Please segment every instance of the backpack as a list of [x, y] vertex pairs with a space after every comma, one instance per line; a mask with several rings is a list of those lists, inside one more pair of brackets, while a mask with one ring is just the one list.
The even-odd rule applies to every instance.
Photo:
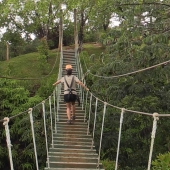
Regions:
[[[64, 79], [66, 84], [68, 88], [68, 89], [64, 91], [69, 91], [68, 97], [68, 101], [70, 99], [70, 95], [73, 94], [72, 91], [77, 91], [74, 89], [72, 89], [73, 82], [74, 80], [74, 75], [72, 78], [70, 86], [69, 85], [67, 81], [66, 80], [66, 76], [64, 76]], [[78, 102], [78, 106], [80, 106], [80, 100], [78, 95], [76, 95], [76, 99]]]

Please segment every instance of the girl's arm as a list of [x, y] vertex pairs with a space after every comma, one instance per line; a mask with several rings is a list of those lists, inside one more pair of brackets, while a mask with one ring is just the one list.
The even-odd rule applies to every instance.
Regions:
[[57, 84], [61, 83], [61, 80], [58, 80], [58, 81], [53, 84], [53, 85], [57, 85]]
[[79, 84], [88, 91], [90, 90], [80, 81], [76, 82]]

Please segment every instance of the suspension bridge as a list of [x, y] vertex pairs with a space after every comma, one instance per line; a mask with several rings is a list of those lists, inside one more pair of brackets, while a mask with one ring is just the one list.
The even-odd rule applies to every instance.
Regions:
[[[67, 119], [66, 114], [66, 107], [63, 101], [63, 88], [61, 84], [55, 87], [53, 93], [45, 100], [41, 102], [42, 106], [44, 122], [44, 127], [47, 159], [46, 160], [46, 167], [44, 167], [44, 170], [57, 170], [61, 169], [70, 170], [76, 170], [99, 169], [103, 170], [104, 168], [100, 160], [101, 154], [102, 140], [105, 118], [106, 110], [108, 106], [115, 108], [120, 110], [120, 122], [118, 139], [117, 148], [117, 153], [115, 162], [115, 170], [119, 169], [118, 168], [119, 152], [121, 140], [121, 136], [123, 120], [123, 116], [125, 112], [132, 112], [138, 114], [142, 114], [146, 116], [153, 116], [153, 126], [152, 130], [151, 139], [150, 150], [148, 158], [148, 165], [147, 170], [150, 170], [151, 166], [153, 147], [154, 149], [154, 141], [156, 133], [157, 126], [157, 122], [160, 117], [170, 116], [169, 114], [161, 114], [155, 113], [153, 114], [130, 110], [125, 109], [114, 106], [99, 99], [90, 92], [85, 92], [80, 86], [78, 89], [78, 93], [81, 99], [81, 105], [76, 107], [76, 120], [70, 125], [66, 123]], [[59, 73], [58, 77], [61, 77], [66, 74], [64, 69], [66, 64], [71, 64], [73, 67], [73, 74], [81, 78], [83, 75], [83, 73], [79, 57], [75, 53], [72, 49], [68, 51], [62, 51], [60, 61]], [[96, 151], [94, 144], [94, 140], [97, 111], [98, 103], [99, 101], [103, 103], [103, 116], [101, 129], [100, 142], [99, 147]], [[3, 124], [5, 128], [7, 145], [11, 170], [18, 169], [14, 167], [12, 153], [12, 144], [10, 138], [10, 130], [8, 125], [10, 118], [6, 117], [3, 121]], [[36, 164], [36, 170], [39, 170], [39, 166], [37, 154], [36, 143], [36, 137], [34, 131], [34, 121], [33, 119], [34, 109], [29, 107], [28, 111], [30, 119], [31, 128], [32, 136], [34, 147], [34, 156]], [[49, 148], [46, 120], [46, 115], [48, 111], [50, 113], [51, 125], [51, 143]], [[91, 111], [92, 104], [95, 104], [95, 113], [92, 133], [89, 132], [90, 127]], [[92, 103], [92, 98], [94, 98], [96, 102]], [[85, 79], [82, 79], [83, 83], [86, 84]], [[89, 107], [87, 111], [87, 103]], [[89, 97], [90, 100], [88, 100], [88, 95]], [[85, 119], [88, 117], [88, 120]]]
[[[112, 105], [100, 99], [91, 92], [89, 91], [85, 92], [80, 86], [78, 89], [78, 93], [80, 97], [81, 101], [81, 105], [76, 107], [76, 119], [70, 126], [65, 122], [67, 121], [66, 114], [66, 107], [63, 101], [63, 87], [59, 85], [55, 87], [55, 88], [52, 94], [45, 100], [37, 106], [42, 105], [45, 139], [46, 160], [43, 160], [47, 163], [43, 170], [88, 170], [99, 169], [104, 170], [103, 166], [100, 159], [103, 139], [103, 133], [106, 113], [107, 107], [117, 108], [120, 112], [120, 123], [118, 128], [119, 132], [117, 140], [117, 153], [115, 159], [115, 165], [113, 165], [114, 170], [119, 170], [119, 152], [121, 145], [121, 140], [122, 128], [124, 117], [124, 112], [130, 112], [136, 114], [140, 114], [146, 116], [153, 117], [153, 124], [151, 136], [150, 149], [148, 152], [148, 165], [146, 165], [146, 169], [151, 170], [152, 155], [154, 147], [154, 142], [156, 134], [157, 127], [157, 123], [160, 117], [169, 117], [170, 114], [146, 113], [138, 111], [130, 110]], [[63, 51], [62, 46], [62, 21], [61, 19], [60, 32], [61, 42], [60, 59], [60, 63], [59, 70], [58, 79], [62, 77], [65, 73], [64, 69], [66, 64], [71, 64], [73, 67], [73, 75], [77, 76], [86, 86], [86, 81], [82, 78], [84, 74], [83, 73], [77, 47], [78, 43], [78, 36], [79, 35], [75, 34], [75, 50], [71, 50]], [[32, 137], [34, 153], [34, 159], [36, 166], [36, 170], [40, 170], [39, 163], [37, 152], [37, 147], [33, 116], [36, 106], [27, 110], [15, 116], [10, 118], [6, 117], [0, 122], [3, 123], [6, 135], [6, 139], [9, 158], [10, 169], [13, 170], [18, 168], [14, 166], [12, 151], [13, 142], [11, 142], [10, 135], [9, 120], [21, 115], [26, 112], [30, 113], [29, 114], [30, 124], [30, 128], [32, 133]], [[96, 127], [96, 120], [98, 112], [97, 110], [99, 102], [103, 105], [102, 123], [100, 129], [99, 148], [96, 149], [94, 142]], [[46, 119], [48, 113], [50, 116], [51, 144], [48, 143], [48, 132]], [[90, 123], [91, 119], [92, 105], [96, 106], [95, 107], [94, 116], [92, 130], [90, 134]]]

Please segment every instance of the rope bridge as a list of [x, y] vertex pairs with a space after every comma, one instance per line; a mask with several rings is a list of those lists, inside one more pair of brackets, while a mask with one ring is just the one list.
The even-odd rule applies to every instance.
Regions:
[[[97, 168], [100, 168], [101, 163], [100, 162], [102, 143], [103, 134], [106, 112], [108, 107], [114, 108], [120, 110], [120, 121], [118, 138], [117, 143], [117, 153], [115, 162], [115, 170], [119, 169], [118, 168], [119, 154], [121, 139], [122, 127], [124, 118], [124, 114], [127, 112], [144, 115], [146, 116], [153, 117], [153, 124], [151, 136], [150, 150], [149, 154], [147, 170], [151, 169], [152, 154], [153, 152], [155, 136], [156, 136], [157, 123], [160, 117], [169, 117], [170, 114], [146, 113], [137, 111], [129, 110], [125, 108], [121, 108], [110, 104], [101, 100], [91, 92], [86, 92], [79, 86], [80, 91], [79, 94], [81, 96], [82, 104], [81, 109], [84, 110], [84, 115], [83, 119], [85, 123], [88, 116], [87, 125], [87, 137], [90, 132], [90, 122], [93, 121], [93, 127], [91, 137], [92, 137], [91, 144], [91, 148], [93, 147], [96, 127], [96, 123], [97, 119], [96, 119], [98, 111], [97, 110], [100, 101], [103, 105], [103, 115], [101, 128], [99, 145], [98, 154], [96, 165]], [[23, 114], [27, 112], [30, 120], [30, 126], [31, 130], [34, 149], [34, 157], [36, 164], [36, 169], [39, 170], [39, 166], [38, 161], [36, 145], [36, 136], [34, 130], [34, 121], [33, 117], [35, 108], [41, 105], [43, 113], [44, 128], [45, 136], [46, 151], [47, 159], [47, 169], [51, 168], [49, 152], [48, 134], [47, 127], [46, 117], [48, 113], [50, 116], [51, 141], [51, 148], [55, 147], [54, 139], [54, 135], [58, 135], [58, 124], [60, 121], [60, 114], [59, 112], [61, 108], [61, 99], [62, 85], [57, 85], [53, 92], [47, 99], [43, 101], [33, 108], [29, 108], [28, 110], [21, 113], [15, 116], [10, 118], [6, 117], [3, 120], [3, 124], [5, 129], [6, 135], [6, 139], [8, 151], [11, 170], [14, 170], [15, 166], [14, 168], [12, 153], [12, 144], [10, 138], [10, 134], [9, 123], [10, 119], [14, 119], [14, 118]], [[83, 75], [83, 73], [79, 57], [79, 55], [75, 54], [72, 56], [75, 60], [76, 65], [75, 69], [78, 75], [77, 75], [80, 79]], [[61, 52], [59, 72], [58, 78], [62, 77], [63, 73], [63, 67], [65, 63], [69, 61], [64, 61], [63, 55], [63, 51]], [[91, 120], [92, 106], [93, 104], [95, 107], [94, 116], [94, 120]], [[85, 79], [82, 79], [83, 83], [86, 85]]]
[[[55, 148], [56, 144], [56, 139], [61, 140], [67, 136], [69, 137], [74, 135], [65, 135], [65, 131], [61, 130], [65, 129], [69, 130], [65, 126], [66, 122], [61, 122], [64, 120], [61, 114], [61, 111], [63, 108], [61, 101], [62, 91], [62, 86], [58, 85], [49, 97], [34, 107], [29, 109], [10, 118], [6, 117], [2, 120], [0, 122], [3, 123], [5, 129], [7, 146], [11, 170], [17, 169], [13, 165], [12, 145], [10, 137], [10, 133], [9, 122], [10, 120], [27, 113], [29, 117], [34, 151], [34, 158], [36, 165], [36, 170], [39, 170], [39, 163], [37, 154], [37, 150], [34, 118], [33, 116], [37, 107], [41, 106], [42, 111], [43, 115], [43, 125], [44, 130], [46, 155], [47, 157], [46, 162], [46, 166], [45, 170], [52, 170], [63, 169], [68, 170], [77, 169], [81, 170], [90, 169], [103, 169], [102, 165], [100, 162], [101, 153], [103, 138], [103, 134], [105, 123], [105, 118], [109, 107], [114, 109], [118, 109], [120, 114], [119, 132], [117, 142], [117, 152], [115, 160], [115, 170], [118, 170], [119, 159], [119, 155], [121, 140], [122, 129], [124, 118], [125, 113], [129, 112], [131, 113], [138, 114], [150, 117], [153, 117], [153, 123], [151, 136], [150, 149], [148, 157], [148, 161], [147, 170], [151, 169], [152, 156], [157, 127], [157, 123], [160, 117], [170, 117], [170, 114], [147, 113], [138, 111], [130, 110], [112, 105], [100, 99], [91, 92], [86, 92], [79, 86], [79, 93], [82, 103], [81, 108], [78, 112], [83, 111], [83, 122], [80, 123], [86, 126], [81, 127], [84, 131], [84, 127], [86, 127], [86, 134], [82, 136], [77, 138], [78, 142], [81, 138], [82, 139], [81, 143], [83, 148], [72, 150], [76, 154], [83, 155], [80, 160], [85, 161], [80, 163], [75, 161], [78, 160], [78, 156], [73, 158], [74, 157], [63, 157], [64, 153], [61, 153], [62, 150], [59, 148]], [[82, 69], [78, 52], [78, 37], [77, 30], [75, 30], [75, 50], [72, 56], [74, 60], [72, 61], [75, 65], [73, 74], [75, 74], [80, 80], [84, 75]], [[95, 134], [97, 121], [98, 111], [99, 102], [100, 102], [100, 106], [103, 105], [102, 121], [101, 126], [98, 153], [94, 153], [94, 149], [93, 149]], [[60, 20], [61, 23], [59, 31], [60, 31], [60, 63], [59, 70], [58, 79], [63, 76], [63, 67], [66, 63], [71, 62], [70, 57], [67, 62], [63, 56], [64, 52], [62, 48], [62, 17]], [[59, 159], [63, 159], [60, 164], [56, 164], [57, 155], [55, 156], [56, 152], [60, 152]], [[47, 123], [46, 118], [48, 115], [50, 118], [50, 131], [47, 128]], [[65, 145], [61, 145], [67, 147], [72, 140], [67, 138], [67, 141], [64, 141]], [[49, 133], [51, 133], [51, 147], [49, 147], [48, 139]], [[73, 123], [72, 127], [76, 128], [79, 124], [79, 118], [77, 122]], [[92, 119], [92, 106], [95, 106], [94, 119]], [[90, 122], [93, 122], [91, 135], [89, 138], [90, 130]], [[69, 159], [74, 160], [75, 165], [70, 163]], [[88, 138], [88, 148], [85, 144], [85, 142]], [[82, 82], [86, 85], [85, 79], [82, 79]], [[76, 133], [83, 133], [79, 129]], [[52, 150], [56, 150], [54, 154], [52, 156]], [[86, 154], [81, 153], [85, 150]], [[66, 150], [71, 151], [71, 149], [69, 148]], [[75, 21], [77, 20], [75, 15]], [[88, 155], [85, 158], [84, 155]], [[76, 146], [79, 147], [79, 145]], [[86, 166], [86, 168], [83, 167]]]

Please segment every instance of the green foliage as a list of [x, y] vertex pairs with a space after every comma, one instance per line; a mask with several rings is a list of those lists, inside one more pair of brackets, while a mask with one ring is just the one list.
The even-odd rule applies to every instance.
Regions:
[[5, 45], [7, 41], [9, 44], [9, 57], [12, 58], [17, 56], [21, 54], [23, 54], [23, 49], [24, 49], [23, 47], [25, 46], [25, 42], [23, 38], [21, 36], [19, 32], [9, 32], [11, 31], [6, 32], [3, 36], [2, 41]]
[[40, 45], [37, 47], [38, 51], [40, 55], [41, 56], [39, 57], [44, 59], [44, 55], [45, 57], [48, 62], [49, 49], [48, 44], [46, 38], [42, 38], [41, 41]]
[[[128, 5], [127, 1], [121, 1], [120, 6], [114, 6], [119, 16], [122, 20], [120, 26], [109, 30], [105, 33], [101, 33], [100, 37], [100, 41], [106, 48], [106, 52], [102, 55], [103, 61], [99, 60], [95, 60], [95, 62], [90, 62], [90, 57], [85, 55], [82, 60], [83, 64], [84, 72], [90, 70], [90, 74], [86, 77], [89, 89], [98, 97], [104, 101], [121, 108], [125, 108], [130, 110], [134, 110], [147, 113], [152, 113], [156, 112], [165, 114], [169, 112], [169, 86], [170, 68], [168, 63], [164, 65], [137, 73], [124, 76], [118, 76], [129, 73], [149, 67], [165, 61], [169, 61], [170, 57], [169, 53], [170, 51], [169, 34], [169, 30], [166, 30], [164, 26], [168, 23], [170, 23], [168, 18], [164, 19], [164, 13], [168, 11], [168, 7], [161, 5], [154, 6], [154, 1], [152, 5], [141, 5], [139, 1], [134, 1], [140, 5], [136, 5]], [[153, 119], [148, 116], [126, 112], [124, 116], [122, 131], [119, 161], [120, 169], [145, 169], [148, 161], [148, 152], [150, 144]], [[114, 160], [116, 156], [117, 136], [118, 138], [120, 115], [121, 110], [117, 110], [107, 107], [103, 136], [102, 149], [102, 159]], [[153, 152], [153, 158], [154, 160], [157, 154], [166, 152], [169, 148], [168, 135], [170, 131], [167, 127], [169, 124], [168, 120], [161, 118], [158, 122], [159, 127], [157, 131], [154, 147], [156, 152]], [[99, 107], [95, 136], [96, 134], [96, 146], [98, 147], [98, 141], [100, 137], [100, 131], [102, 115], [102, 110], [103, 106]], [[148, 16], [149, 22], [142, 24], [147, 20], [145, 20]], [[97, 77], [102, 75], [104, 78]], [[146, 16], [142, 15], [146, 12]], [[151, 11], [154, 9], [153, 14]]]
[[46, 63], [48, 62], [49, 54], [49, 49], [48, 44], [46, 40], [46, 38], [42, 38], [41, 40], [41, 44], [37, 47], [39, 54], [38, 60], [40, 60], [39, 67], [41, 69], [43, 74], [46, 74], [45, 69], [46, 71], [46, 66], [48, 69], [49, 65]]
[[0, 61], [2, 61], [6, 59], [6, 45], [4, 43], [0, 43]]
[[68, 46], [74, 44], [74, 27], [73, 22], [70, 22], [69, 20], [65, 20], [63, 21], [67, 24], [64, 24], [63, 37], [63, 44], [64, 46]]
[[162, 169], [167, 170], [169, 170], [170, 168], [170, 153], [168, 152], [169, 153], [159, 154], [155, 160], [153, 161], [152, 162], [152, 166], [153, 164], [152, 170], [164, 170]]
[[[54, 51], [49, 51], [49, 63], [53, 68], [50, 77], [47, 77], [41, 80], [29, 80], [25, 81], [11, 80], [1, 79], [0, 87], [0, 98], [2, 99], [0, 103], [0, 119], [17, 115], [22, 112], [20, 115], [10, 120], [10, 133], [12, 145], [13, 145], [12, 150], [14, 165], [18, 170], [23, 169], [36, 169], [34, 153], [34, 149], [32, 139], [32, 135], [30, 122], [28, 112], [28, 108], [33, 108], [34, 131], [35, 131], [37, 151], [38, 155], [39, 167], [42, 170], [45, 166], [46, 155], [45, 146], [44, 126], [42, 110], [42, 106], [41, 102], [50, 95], [53, 89], [52, 83], [56, 80], [57, 73], [59, 60], [56, 61], [56, 65], [54, 65], [56, 57], [56, 50], [52, 50]], [[39, 70], [35, 72], [35, 68], [29, 69], [35, 59], [36, 56], [38, 56], [37, 53], [31, 53], [27, 55], [20, 56], [10, 60], [7, 64], [9, 65], [8, 69], [8, 73], [12, 76], [15, 70], [15, 76], [19, 77], [21, 72], [23, 77], [28, 75], [24, 75], [25, 71], [29, 71], [30, 76], [39, 77]], [[2, 135], [0, 139], [1, 146], [0, 149], [0, 169], [10, 169], [9, 164], [8, 151], [7, 151], [5, 134], [4, 127], [1, 122], [0, 127], [0, 132]], [[46, 114], [46, 119], [48, 135], [48, 140], [49, 144], [52, 142], [50, 137], [51, 133], [50, 124], [50, 117], [48, 111]], [[6, 60], [5, 62], [0, 63], [2, 67], [0, 68], [6, 68]], [[46, 110], [49, 110], [47, 99]], [[16, 64], [17, 64], [18, 70], [16, 70]], [[41, 86], [38, 92], [37, 91], [40, 85]]]
[[103, 166], [105, 170], [114, 170], [115, 168], [115, 162], [114, 161], [106, 160], [108, 159], [104, 160], [101, 161]]
[[[44, 129], [41, 103], [43, 98], [37, 95], [33, 97], [29, 98], [29, 92], [24, 87], [20, 86], [18, 82], [13, 80], [9, 80], [1, 79], [1, 87], [0, 98], [3, 99], [0, 105], [0, 119], [3, 119], [5, 117], [10, 117], [18, 114], [22, 111], [23, 113], [19, 116], [10, 120], [10, 135], [13, 147], [12, 146], [12, 151], [14, 166], [18, 169], [36, 169], [34, 159], [35, 161], [34, 154], [34, 149], [32, 141], [32, 135], [30, 122], [28, 113], [23, 111], [27, 109], [33, 107], [34, 131], [35, 131], [37, 151], [38, 157], [40, 158], [39, 161], [40, 166], [44, 166], [44, 161], [46, 158], [46, 153], [43, 148], [45, 147]], [[1, 157], [0, 165], [2, 169], [9, 169], [8, 158], [8, 152], [7, 152], [4, 128], [0, 128], [0, 133], [3, 134], [0, 140], [1, 145], [0, 150], [0, 159]], [[49, 136], [51, 133], [50, 126], [50, 119], [48, 111], [46, 114], [46, 119], [48, 134]], [[45, 108], [48, 110], [48, 107]]]

